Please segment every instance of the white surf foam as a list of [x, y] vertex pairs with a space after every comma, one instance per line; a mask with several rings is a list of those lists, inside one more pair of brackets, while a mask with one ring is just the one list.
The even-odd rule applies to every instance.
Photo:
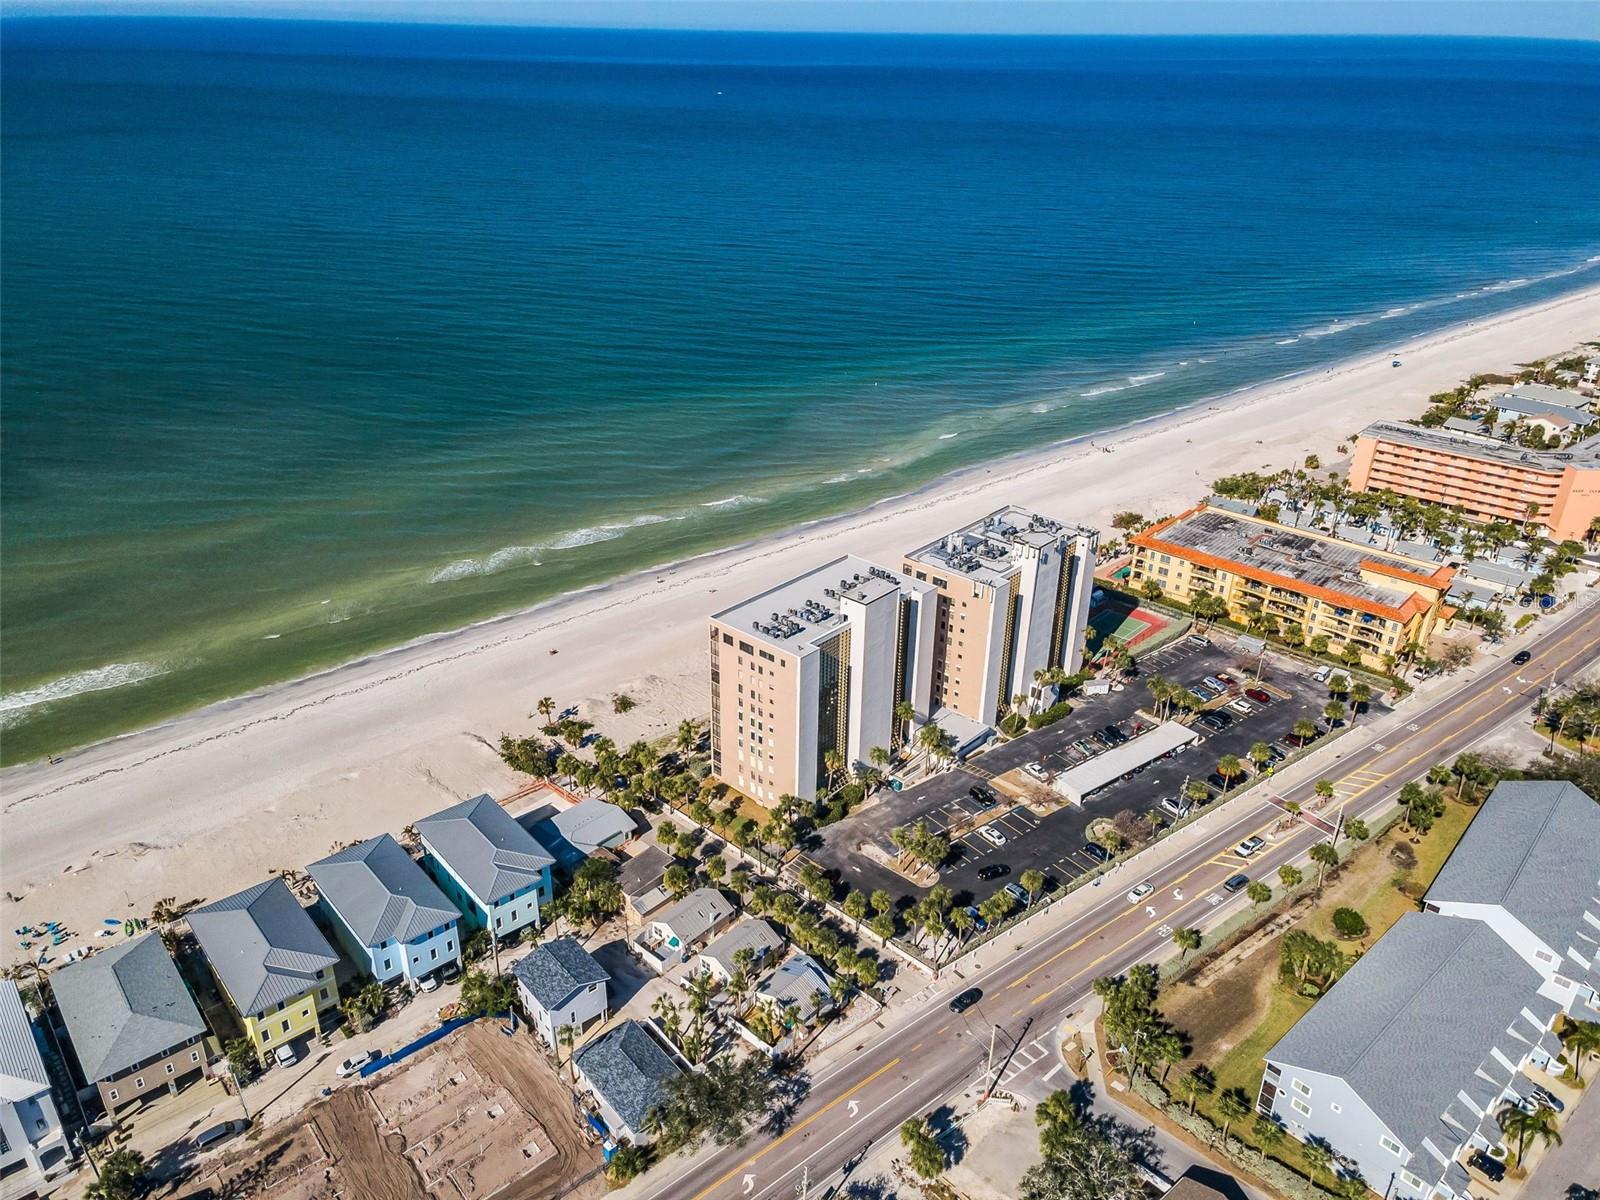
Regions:
[[165, 673], [167, 668], [147, 662], [133, 662], [107, 665], [60, 677], [24, 690], [0, 695], [0, 727], [5, 727], [24, 717], [28, 709], [90, 693], [138, 684]]

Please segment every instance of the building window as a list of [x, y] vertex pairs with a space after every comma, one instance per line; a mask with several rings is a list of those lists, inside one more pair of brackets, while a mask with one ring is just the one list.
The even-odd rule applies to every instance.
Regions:
[[199, 1062], [199, 1054], [197, 1050], [191, 1052], [191, 1062]]
[[1297, 1112], [1305, 1116], [1309, 1116], [1312, 1112], [1311, 1107], [1298, 1098], [1291, 1098], [1291, 1107]]
[[108, 1094], [111, 1101], [116, 1102], [119, 1097], [119, 1092], [115, 1089], [110, 1089]]
[[1331, 1113], [1338, 1114], [1342, 1113], [1342, 1107], [1337, 1103], [1330, 1102], [1329, 1106]]
[[290, 1030], [290, 1023], [287, 1019], [281, 1022], [281, 1032], [287, 1034]]
[[322, 988], [319, 992], [319, 998], [322, 1000], [327, 1000], [329, 994], [327, 988]]
[[1401, 1181], [1407, 1186], [1416, 1189], [1420, 1189], [1425, 1186], [1424, 1181], [1408, 1171], [1402, 1170], [1400, 1174]]
[[1308, 1097], [1312, 1095], [1312, 1089], [1297, 1078], [1292, 1081], [1292, 1086], [1294, 1090], [1304, 1096]]
[[1397, 1156], [1404, 1157], [1404, 1150], [1402, 1146], [1392, 1139], [1386, 1136], [1380, 1136], [1379, 1143], [1382, 1148]]
[[1535, 952], [1536, 958], [1541, 962], [1547, 964], [1553, 964], [1556, 960], [1555, 956], [1543, 950], [1539, 950]]
[[136, 1089], [142, 1089], [144, 1085], [144, 1081], [141, 1075], [135, 1081]]
[[261, 1040], [264, 1044], [270, 1041], [270, 1029], [263, 1029], [261, 1032]]
[[165, 1064], [165, 1070], [168, 1075], [174, 1074], [174, 1065], [170, 1063]]

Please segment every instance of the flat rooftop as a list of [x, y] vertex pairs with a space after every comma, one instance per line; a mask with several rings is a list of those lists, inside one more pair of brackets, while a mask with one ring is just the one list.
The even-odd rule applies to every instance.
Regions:
[[1039, 549], [1049, 545], [1064, 533], [1076, 533], [1076, 529], [1016, 506], [1005, 506], [907, 554], [907, 560], [996, 587], [1011, 575], [1021, 548]]
[[1415, 446], [1420, 448], [1531, 469], [1558, 472], [1569, 466], [1600, 467], [1600, 434], [1561, 450], [1533, 450], [1502, 441], [1496, 437], [1453, 430], [1433, 429], [1396, 422], [1380, 421], [1366, 427], [1360, 436]]
[[841, 597], [868, 603], [901, 588], [901, 577], [891, 571], [856, 555], [843, 556], [712, 615], [712, 620], [725, 627], [796, 651], [839, 629], [847, 621], [840, 611]]
[[1392, 610], [1400, 609], [1416, 592], [1399, 579], [1393, 586], [1373, 584], [1361, 576], [1363, 562], [1379, 563], [1417, 576], [1431, 576], [1441, 568], [1375, 549], [1310, 534], [1279, 525], [1266, 524], [1218, 509], [1201, 508], [1145, 531], [1134, 539], [1141, 544], [1157, 543], [1195, 551], [1234, 566], [1250, 568], [1354, 600]]

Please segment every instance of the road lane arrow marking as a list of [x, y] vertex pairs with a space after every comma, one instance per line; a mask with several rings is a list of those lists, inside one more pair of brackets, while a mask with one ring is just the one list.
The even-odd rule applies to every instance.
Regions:
[[743, 1174], [743, 1190], [745, 1195], [750, 1195], [754, 1189], [756, 1178], [754, 1174], [748, 1173]]
[[851, 1100], [848, 1105], [849, 1115], [853, 1120], [859, 1115], [859, 1101]]

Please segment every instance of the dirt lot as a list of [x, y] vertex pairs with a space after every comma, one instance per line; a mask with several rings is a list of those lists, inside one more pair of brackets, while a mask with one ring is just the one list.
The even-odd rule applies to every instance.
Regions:
[[249, 1197], [270, 1200], [487, 1200], [491, 1197], [544, 1200], [566, 1195], [588, 1200], [605, 1192], [600, 1153], [577, 1127], [571, 1095], [527, 1034], [505, 1037], [496, 1022], [475, 1023], [365, 1085], [349, 1084], [259, 1142], [211, 1164], [174, 1193], [176, 1197]]

